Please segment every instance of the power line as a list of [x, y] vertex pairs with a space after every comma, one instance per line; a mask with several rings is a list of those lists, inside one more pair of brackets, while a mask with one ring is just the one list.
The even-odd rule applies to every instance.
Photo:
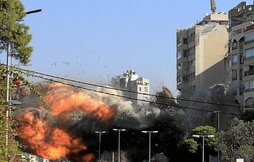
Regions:
[[[152, 103], [160, 105], [169, 106], [171, 106], [179, 108], [192, 110], [199, 111], [214, 113], [215, 112], [211, 110], [197, 109], [199, 108], [186, 107], [178, 105], [169, 104], [158, 102], [151, 101], [140, 99], [130, 97], [116, 94], [111, 93], [99, 90], [97, 90], [89, 88], [76, 85], [75, 85], [61, 81], [47, 78], [38, 75], [27, 73], [29, 72], [19, 71], [22, 73], [26, 75], [28, 75], [39, 78], [49, 81], [54, 82], [60, 83], [77, 88], [86, 90], [91, 91], [98, 93], [106, 94], [109, 95], [117, 97], [124, 98], [132, 100], [136, 100], [139, 101]], [[222, 114], [234, 116], [239, 116], [241, 115], [233, 113], [219, 112]]]
[[[92, 83], [84, 82], [79, 81], [71, 79], [61, 77], [47, 74], [39, 72], [29, 70], [15, 67], [12, 67], [14, 71], [25, 71], [29, 73], [33, 73], [49, 77], [63, 80], [77, 83], [86, 85], [98, 87], [103, 88], [115, 90], [131, 93], [136, 94], [145, 95], [154, 97], [165, 98], [177, 100], [190, 102], [206, 104], [210, 104], [218, 106], [223, 106], [239, 108], [241, 107], [244, 108], [244, 106], [238, 105], [222, 104], [211, 102], [200, 101], [187, 99], [182, 99], [171, 97], [168, 96], [168, 97], [156, 95], [145, 93], [129, 91], [130, 90], [123, 89], [112, 87], [105, 86]], [[7, 66], [4, 64], [0, 64], [0, 65]]]

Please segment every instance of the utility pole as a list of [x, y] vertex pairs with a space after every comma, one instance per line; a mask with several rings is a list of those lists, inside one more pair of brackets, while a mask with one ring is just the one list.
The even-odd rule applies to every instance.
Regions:
[[120, 135], [121, 137], [121, 132], [124, 131], [126, 131], [126, 129], [113, 129], [113, 130], [118, 132], [118, 162], [121, 162], [121, 149], [120, 146], [121, 148], [120, 141], [121, 143], [121, 139]]
[[148, 162], [151, 162], [151, 134], [154, 133], [158, 133], [158, 131], [142, 131], [142, 133], [148, 133], [149, 137], [149, 155]]

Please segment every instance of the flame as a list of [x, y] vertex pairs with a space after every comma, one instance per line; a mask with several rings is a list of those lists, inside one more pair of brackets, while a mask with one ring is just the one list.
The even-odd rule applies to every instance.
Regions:
[[[79, 153], [88, 149], [88, 147], [84, 145], [82, 139], [67, 129], [63, 128], [58, 125], [53, 123], [61, 119], [61, 122], [68, 122], [71, 118], [71, 113], [75, 113], [84, 112], [84, 117], [90, 118], [91, 117], [95, 117], [103, 122], [104, 122], [112, 118], [116, 114], [116, 110], [111, 108], [103, 102], [98, 99], [94, 99], [84, 92], [72, 89], [68, 86], [57, 83], [54, 84], [49, 84], [47, 93], [45, 97], [45, 101], [47, 101], [50, 106], [50, 110], [46, 110], [45, 108], [41, 107], [37, 109], [31, 108], [24, 109], [19, 113], [16, 116], [19, 126], [17, 130], [20, 138], [24, 140], [29, 147], [35, 154], [45, 158], [55, 160], [61, 157]], [[78, 161], [87, 162], [91, 162], [95, 160], [95, 156], [92, 152], [91, 154], [82, 155]]]
[[110, 119], [115, 115], [116, 111], [113, 109], [109, 108], [106, 104], [101, 101], [100, 100], [91, 98], [89, 95], [82, 91], [81, 92], [77, 92], [74, 90], [70, 90], [68, 86], [58, 83], [56, 83], [49, 86], [49, 90], [45, 99], [51, 106], [51, 113], [54, 117], [62, 113], [69, 112], [69, 111], [74, 112], [78, 112], [83, 111], [87, 112], [87, 115], [91, 117], [91, 116], [95, 116], [102, 121], [106, 121]]

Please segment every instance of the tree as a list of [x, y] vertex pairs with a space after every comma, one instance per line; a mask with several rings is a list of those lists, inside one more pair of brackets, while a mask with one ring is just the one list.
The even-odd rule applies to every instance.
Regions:
[[24, 7], [20, 0], [0, 0], [0, 52], [4, 51], [3, 50], [7, 51], [8, 49], [8, 45], [10, 45], [11, 46], [10, 53], [12, 57], [13, 57], [21, 63], [26, 64], [30, 61], [30, 57], [33, 50], [33, 48], [27, 45], [31, 41], [32, 35], [28, 33], [29, 27], [22, 23], [21, 22], [23, 18], [24, 18], [26, 14], [24, 11]]
[[[12, 161], [17, 160], [17, 156], [18, 154], [22, 154], [21, 147], [22, 147], [18, 141], [16, 139], [15, 141], [16, 133], [15, 128], [15, 124], [13, 121], [13, 117], [11, 116], [7, 119], [5, 116], [5, 109], [7, 105], [3, 106], [4, 105], [0, 105], [0, 145], [0, 161]], [[5, 133], [6, 135], [7, 129], [8, 131], [8, 143], [7, 147], [5, 142], [6, 138]], [[14, 107], [10, 107], [8, 108], [12, 108]]]
[[[184, 155], [187, 155], [181, 160], [194, 161], [199, 161], [201, 157], [202, 143], [202, 138], [190, 138], [186, 139], [179, 145], [180, 151], [182, 151]], [[204, 141], [205, 146], [205, 150], [206, 154], [205, 155], [205, 159], [208, 159], [208, 155], [211, 154], [215, 155], [216, 151], [217, 142], [217, 138], [205, 138]], [[199, 135], [214, 135], [216, 134], [216, 130], [214, 127], [208, 126], [201, 126], [197, 127], [192, 130], [192, 134]]]
[[[26, 14], [24, 11], [24, 7], [20, 0], [0, 0], [0, 52], [6, 51], [10, 55], [21, 63], [25, 65], [30, 61], [30, 57], [33, 50], [33, 48], [28, 45], [32, 38], [31, 34], [28, 34], [29, 27], [22, 23], [21, 23]], [[11, 114], [7, 119], [5, 113], [7, 109], [12, 109], [15, 107], [4, 104], [6, 87], [5, 85], [6, 81], [5, 74], [8, 72], [1, 65], [0, 70], [0, 82], [1, 86], [0, 99], [0, 155], [0, 161], [12, 161], [17, 160], [17, 155], [21, 153], [20, 147], [22, 147], [17, 140], [15, 140], [16, 136], [15, 127], [15, 122]], [[11, 81], [11, 86], [10, 92], [14, 86], [18, 86], [20, 83], [12, 77], [13, 85]], [[7, 132], [8, 134], [8, 146], [5, 141]]]
[[229, 130], [225, 132], [220, 132], [219, 137], [219, 143], [220, 149], [222, 153], [222, 160], [225, 162], [229, 162], [234, 161], [238, 158], [243, 158], [245, 162], [253, 162], [254, 156], [254, 121], [250, 122], [245, 122], [242, 120], [236, 119], [232, 120], [231, 125]]

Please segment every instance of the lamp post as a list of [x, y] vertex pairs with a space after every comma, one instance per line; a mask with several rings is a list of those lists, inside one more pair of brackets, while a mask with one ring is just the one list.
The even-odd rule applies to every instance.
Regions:
[[[214, 113], [217, 113], [217, 132], [220, 132], [220, 111], [214, 111]], [[218, 144], [217, 149], [218, 149], [217, 152], [217, 159], [218, 157], [217, 161], [220, 162], [220, 154], [219, 145], [219, 141], [218, 143], [217, 146]]]
[[120, 136], [121, 132], [126, 131], [126, 129], [115, 129], [114, 127], [113, 131], [117, 131], [118, 133], [118, 162], [122, 161], [121, 160], [121, 156], [120, 145], [121, 147], [120, 143], [120, 139], [121, 137]]
[[213, 138], [216, 136], [214, 135], [192, 135], [192, 137], [196, 138], [200, 138], [201, 136], [202, 140], [202, 162], [206, 162], [204, 160], [204, 138]]
[[101, 152], [101, 135], [107, 132], [105, 131], [95, 131], [95, 133], [99, 135], [99, 162], [101, 161], [101, 154], [100, 156]]
[[158, 133], [158, 131], [142, 131], [142, 133], [148, 133], [149, 137], [149, 157], [148, 162], [151, 162], [151, 134], [154, 133]]

